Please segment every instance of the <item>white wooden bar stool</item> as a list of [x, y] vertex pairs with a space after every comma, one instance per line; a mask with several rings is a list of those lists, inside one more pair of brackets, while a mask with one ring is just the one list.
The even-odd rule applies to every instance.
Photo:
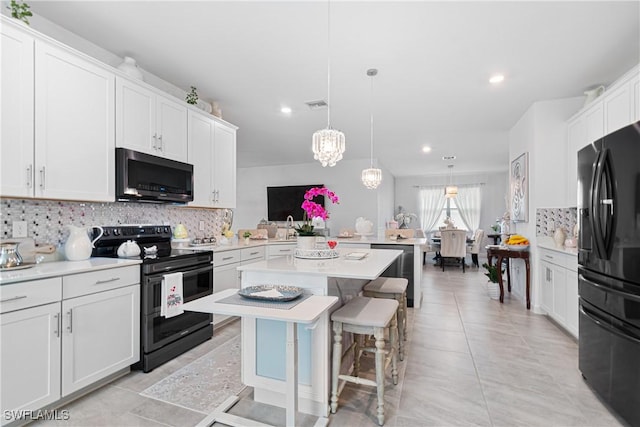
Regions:
[[[339, 380], [349, 381], [358, 384], [376, 386], [378, 399], [377, 416], [380, 425], [384, 425], [384, 386], [385, 356], [389, 354], [392, 368], [391, 370], [393, 383], [397, 384], [398, 378], [396, 354], [398, 341], [397, 332], [397, 315], [398, 302], [390, 299], [380, 299], [364, 297], [355, 297], [331, 315], [334, 334], [332, 373], [331, 404], [331, 412], [335, 413], [338, 406], [338, 390]], [[360, 340], [354, 337], [354, 375], [340, 375], [343, 356], [342, 347], [342, 337], [343, 331], [363, 335], [373, 335], [375, 339], [375, 348], [360, 348], [358, 344]], [[361, 351], [375, 352], [375, 361], [376, 381], [358, 377], [359, 361]], [[389, 329], [390, 348], [385, 350], [385, 329]]]
[[407, 339], [407, 293], [408, 281], [406, 278], [380, 277], [366, 284], [363, 289], [363, 296], [367, 297], [393, 299], [398, 300], [398, 317], [399, 347], [399, 354], [400, 360], [404, 360], [404, 343]]

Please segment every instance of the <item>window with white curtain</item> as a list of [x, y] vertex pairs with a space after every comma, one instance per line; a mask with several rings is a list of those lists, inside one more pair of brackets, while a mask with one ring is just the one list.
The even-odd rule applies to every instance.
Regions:
[[445, 205], [441, 211], [440, 215], [436, 224], [438, 227], [445, 226], [444, 222], [447, 217], [451, 218], [456, 228], [460, 229], [469, 230], [462, 219], [457, 205], [454, 198], [447, 198]]

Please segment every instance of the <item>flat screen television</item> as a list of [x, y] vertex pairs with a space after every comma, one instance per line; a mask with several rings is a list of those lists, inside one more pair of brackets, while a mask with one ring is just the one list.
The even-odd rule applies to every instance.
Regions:
[[[267, 187], [268, 221], [285, 221], [290, 214], [295, 221], [302, 221], [304, 212], [301, 206], [304, 200], [304, 195], [310, 188], [323, 186], [322, 184], [314, 185], [283, 186], [273, 187]], [[324, 196], [318, 196], [313, 199], [314, 202], [319, 204], [324, 207]]]

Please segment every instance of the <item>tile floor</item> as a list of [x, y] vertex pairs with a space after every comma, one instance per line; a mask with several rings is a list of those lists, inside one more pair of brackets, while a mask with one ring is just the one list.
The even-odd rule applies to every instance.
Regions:
[[[405, 361], [400, 363], [400, 382], [394, 387], [389, 378], [386, 394], [386, 425], [402, 427], [433, 426], [619, 426], [624, 425], [609, 412], [584, 383], [577, 368], [577, 343], [544, 317], [527, 311], [522, 303], [508, 296], [503, 304], [488, 298], [482, 269], [470, 268], [463, 274], [460, 268], [450, 267], [443, 272], [431, 264], [424, 267], [422, 286], [424, 294], [422, 308], [410, 310], [409, 338]], [[214, 339], [179, 357], [148, 374], [134, 372], [67, 406], [71, 419], [65, 422], [43, 422], [38, 424], [56, 424], [70, 426], [194, 426], [206, 415], [177, 406], [140, 396], [141, 391], [239, 333], [239, 326], [237, 322], [218, 331]], [[330, 417], [330, 426], [376, 426], [376, 397], [373, 388], [348, 384], [342, 393], [338, 412]], [[250, 401], [250, 388], [245, 393], [248, 397], [234, 408], [239, 416], [262, 412], [269, 415], [273, 421], [284, 420], [283, 414], [272, 408], [265, 408]]]

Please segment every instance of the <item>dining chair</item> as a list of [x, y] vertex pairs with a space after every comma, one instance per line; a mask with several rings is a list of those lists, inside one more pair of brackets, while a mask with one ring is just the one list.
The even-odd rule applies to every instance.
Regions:
[[453, 258], [462, 263], [463, 272], [465, 272], [466, 241], [466, 230], [458, 229], [441, 230], [441, 238], [440, 261], [443, 270], [444, 272], [445, 258]]
[[484, 231], [481, 229], [477, 229], [474, 234], [473, 241], [470, 247], [469, 251], [471, 254], [472, 259], [472, 263], [475, 267], [479, 267], [478, 256], [480, 250], [483, 246], [482, 241], [484, 237]]

